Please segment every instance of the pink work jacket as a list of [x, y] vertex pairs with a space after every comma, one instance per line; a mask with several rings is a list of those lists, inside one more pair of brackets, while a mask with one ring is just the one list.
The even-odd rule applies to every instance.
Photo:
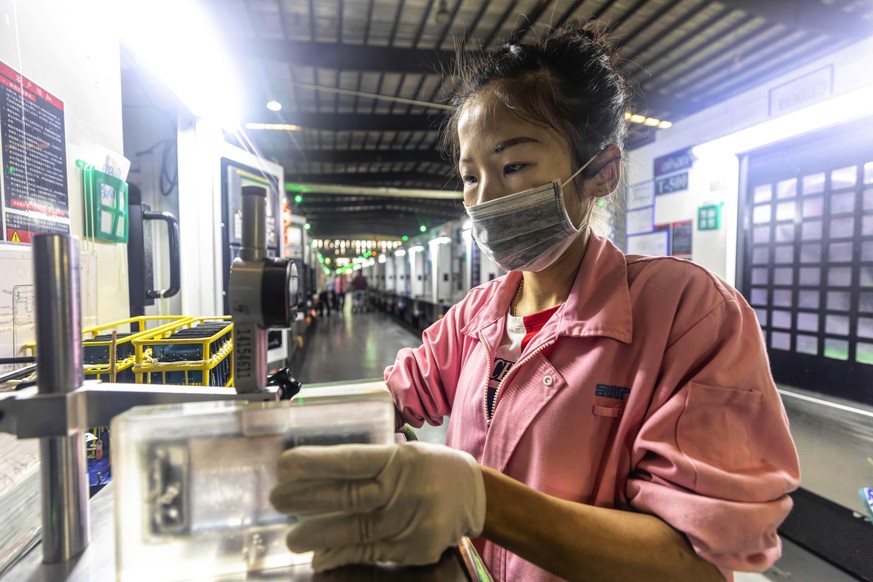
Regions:
[[[775, 387], [756, 315], [739, 293], [699, 265], [668, 257], [626, 256], [606, 239], [592, 235], [569, 297], [527, 347], [498, 390], [492, 421], [486, 418], [486, 393], [492, 359], [504, 335], [508, 309], [522, 274], [515, 271], [476, 288], [423, 333], [423, 346], [402, 350], [384, 374], [401, 416], [412, 425], [439, 424], [449, 415], [447, 445], [469, 452], [480, 462], [551, 496], [597, 506], [653, 514], [687, 536], [696, 553], [717, 566], [730, 581], [733, 570], [762, 571], [781, 555], [777, 529], [792, 507], [788, 493], [799, 485], [799, 466], [784, 409]], [[484, 541], [481, 554], [496, 580], [545, 581], [559, 578], [492, 543]]]

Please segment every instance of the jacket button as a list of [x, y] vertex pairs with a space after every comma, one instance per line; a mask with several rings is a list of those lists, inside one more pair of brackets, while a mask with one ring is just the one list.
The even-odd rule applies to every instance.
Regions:
[[549, 386], [553, 385], [553, 379], [550, 375], [546, 375], [545, 377], [544, 375], [543, 381], [544, 385]]

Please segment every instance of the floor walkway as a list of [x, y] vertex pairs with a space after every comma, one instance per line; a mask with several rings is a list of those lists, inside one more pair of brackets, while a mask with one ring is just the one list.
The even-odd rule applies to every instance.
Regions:
[[394, 319], [383, 313], [351, 313], [349, 302], [343, 312], [333, 311], [329, 317], [325, 315], [314, 322], [314, 332], [308, 336], [304, 360], [299, 370], [293, 370], [293, 374], [304, 384], [350, 380], [381, 378], [386, 367], [392, 364], [400, 348], [420, 345], [420, 338], [397, 323]]
[[[347, 301], [344, 311], [332, 311], [330, 316], [325, 315], [313, 323], [314, 328], [308, 337], [304, 361], [292, 363], [292, 374], [305, 385], [321, 383], [383, 378], [383, 370], [393, 363], [398, 351], [405, 347], [418, 347], [421, 343], [421, 338], [386, 314], [379, 312], [351, 313], [351, 301]], [[437, 428], [426, 424], [415, 432], [419, 440], [440, 444], [445, 442], [447, 421]]]

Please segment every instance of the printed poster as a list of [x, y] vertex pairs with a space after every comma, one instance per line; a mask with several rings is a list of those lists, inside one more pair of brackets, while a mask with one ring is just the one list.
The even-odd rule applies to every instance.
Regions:
[[692, 259], [692, 250], [693, 220], [669, 223], [656, 225], [655, 230], [658, 232], [665, 232], [669, 233], [669, 242], [668, 251], [665, 255], [688, 259]]
[[2, 204], [0, 208], [0, 240], [16, 243], [30, 243], [34, 233], [70, 233], [64, 115], [63, 101], [0, 61], [0, 143], [2, 155]]

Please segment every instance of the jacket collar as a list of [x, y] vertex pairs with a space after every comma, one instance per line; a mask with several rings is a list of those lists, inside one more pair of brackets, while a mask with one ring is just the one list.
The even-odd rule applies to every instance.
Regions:
[[[576, 337], [600, 336], [613, 338], [624, 343], [630, 343], [632, 339], [632, 312], [626, 260], [624, 254], [607, 239], [592, 233], [589, 237], [587, 248], [568, 299], [539, 334], [541, 339], [557, 335]], [[497, 286], [484, 306], [462, 329], [462, 333], [473, 336], [505, 317], [522, 276], [521, 272], [512, 271], [492, 283]]]

